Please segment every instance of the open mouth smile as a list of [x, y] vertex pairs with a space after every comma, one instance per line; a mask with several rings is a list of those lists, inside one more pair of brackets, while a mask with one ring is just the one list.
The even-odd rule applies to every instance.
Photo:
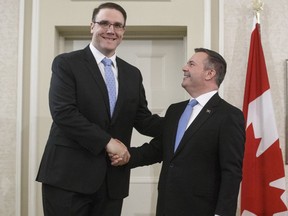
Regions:
[[115, 38], [103, 37], [105, 40], [114, 41], [117, 39]]

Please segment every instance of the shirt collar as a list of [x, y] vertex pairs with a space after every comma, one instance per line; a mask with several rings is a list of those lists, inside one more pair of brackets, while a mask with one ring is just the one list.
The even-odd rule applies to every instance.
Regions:
[[[98, 64], [102, 63], [101, 62], [105, 57], [108, 58], [104, 55], [97, 49], [92, 45], [92, 42], [91, 44], [90, 42], [89, 47], [97, 63]], [[114, 68], [116, 65], [116, 52], [113, 56], [109, 57], [109, 60], [110, 59], [112, 60]]]
[[[214, 95], [217, 93], [217, 90], [212, 90], [214, 91], [211, 91], [207, 93], [201, 95], [196, 98], [195, 98], [198, 102], [198, 104], [202, 107], [206, 106], [205, 105], [212, 97]], [[189, 99], [191, 100], [194, 98]]]

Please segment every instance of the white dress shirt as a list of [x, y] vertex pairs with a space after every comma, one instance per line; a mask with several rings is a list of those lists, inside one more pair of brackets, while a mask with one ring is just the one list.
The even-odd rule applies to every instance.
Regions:
[[[197, 116], [200, 112], [202, 109], [211, 98], [213, 95], [217, 93], [217, 90], [216, 90], [200, 95], [199, 97], [195, 98], [198, 101], [198, 104], [193, 107], [193, 110], [192, 115], [191, 115], [186, 128], [187, 129]], [[191, 98], [190, 101], [193, 99], [194, 99], [194, 98]]]

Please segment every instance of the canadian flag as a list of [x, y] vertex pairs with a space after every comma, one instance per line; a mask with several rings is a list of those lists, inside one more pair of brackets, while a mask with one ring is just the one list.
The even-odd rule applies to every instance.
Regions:
[[246, 122], [246, 140], [243, 167], [243, 178], [241, 188], [241, 216], [270, 216], [274, 215], [281, 216], [288, 216], [285, 183], [285, 175], [283, 159], [274, 115], [273, 106], [265, 60], [261, 43], [260, 32], [260, 24], [257, 23], [251, 35], [250, 47], [244, 96], [243, 111]]

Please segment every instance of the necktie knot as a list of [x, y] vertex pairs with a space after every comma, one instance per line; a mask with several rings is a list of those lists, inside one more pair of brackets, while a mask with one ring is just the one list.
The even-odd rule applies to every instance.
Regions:
[[104, 58], [101, 62], [105, 65], [103, 66], [111, 66], [112, 64], [112, 60], [108, 58]]
[[198, 104], [198, 101], [196, 99], [192, 99], [188, 104], [189, 105], [192, 107], [193, 107]]

